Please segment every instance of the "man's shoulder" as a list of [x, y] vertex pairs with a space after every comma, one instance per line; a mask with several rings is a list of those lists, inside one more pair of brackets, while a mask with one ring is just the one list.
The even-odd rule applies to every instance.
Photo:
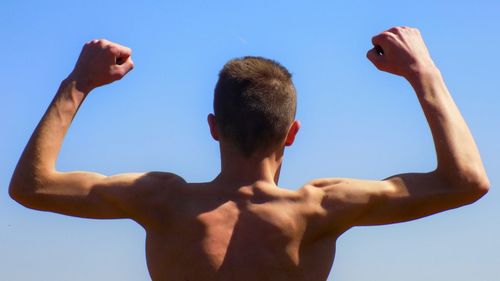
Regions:
[[176, 174], [167, 172], [155, 171], [146, 172], [141, 174], [141, 176], [137, 178], [136, 182], [138, 185], [161, 188], [170, 187], [186, 184], [186, 181], [180, 176]]
[[135, 180], [134, 187], [137, 191], [133, 193], [134, 198], [134, 202], [137, 207], [139, 214], [137, 220], [146, 230], [157, 229], [163, 229], [165, 220], [170, 221], [172, 218], [171, 214], [178, 204], [179, 196], [183, 188], [187, 183], [182, 177], [176, 174], [172, 173], [156, 171], [150, 171], [138, 175]]
[[346, 186], [350, 183], [349, 179], [343, 178], [317, 178], [307, 182], [298, 188], [296, 191], [302, 199], [308, 202], [313, 202], [320, 203], [324, 200], [328, 190], [334, 188], [341, 188]]
[[350, 178], [336, 178], [319, 178], [309, 181], [297, 190], [302, 196], [304, 210], [315, 223], [315, 229], [319, 231], [322, 235], [330, 236], [332, 235], [336, 237], [346, 230], [346, 220], [350, 220], [352, 215], [355, 215], [355, 212], [351, 212], [348, 206], [352, 205], [352, 201], [356, 199], [362, 191], [359, 190], [359, 186], [363, 186], [364, 181]]
[[180, 176], [176, 174], [172, 173], [156, 171], [152, 171], [143, 173], [136, 177], [135, 181], [133, 184], [138, 191], [141, 195], [142, 200], [139, 200], [146, 204], [150, 204], [155, 205], [154, 202], [159, 202], [157, 203], [163, 204], [172, 197], [175, 197], [178, 192], [187, 184], [185, 180]]

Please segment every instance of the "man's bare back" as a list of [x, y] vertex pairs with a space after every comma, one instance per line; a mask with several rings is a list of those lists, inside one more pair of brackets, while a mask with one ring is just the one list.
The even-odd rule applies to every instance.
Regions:
[[146, 245], [149, 271], [154, 280], [303, 280], [314, 281], [325, 280], [328, 275], [333, 259], [336, 236], [321, 232], [320, 224], [325, 223], [323, 211], [320, 205], [320, 194], [312, 188], [302, 188], [295, 192], [264, 183], [256, 183], [250, 186], [234, 187], [233, 190], [222, 189], [211, 182], [201, 184], [186, 184], [178, 186], [176, 194], [178, 202], [169, 213], [168, 220], [162, 217], [150, 226], [145, 226], [147, 234], [147, 241]]
[[[372, 38], [373, 47], [367, 55], [378, 69], [407, 78], [414, 89], [429, 124], [435, 143], [438, 164], [435, 170], [425, 173], [407, 173], [392, 176], [384, 180], [363, 180], [340, 178], [314, 179], [295, 191], [277, 187], [285, 147], [292, 145], [300, 126], [299, 121], [291, 120], [284, 135], [256, 152], [232, 139], [221, 128], [223, 114], [208, 115], [211, 136], [220, 143], [221, 172], [213, 181], [206, 183], [188, 183], [178, 175], [160, 172], [124, 174], [109, 176], [87, 172], [60, 172], [55, 169], [55, 163], [65, 135], [78, 109], [92, 89], [122, 79], [133, 67], [130, 49], [105, 40], [94, 40], [85, 45], [73, 72], [62, 83], [53, 101], [30, 139], [14, 173], [9, 190], [13, 199], [30, 208], [86, 218], [131, 218], [146, 230], [147, 265], [153, 280], [194, 281], [229, 280], [249, 280], [326, 281], [334, 259], [336, 239], [352, 227], [364, 225], [378, 225], [409, 221], [475, 202], [489, 190], [489, 183], [474, 141], [439, 72], [433, 63], [418, 30], [399, 26]], [[289, 75], [281, 66], [259, 58], [246, 58], [235, 62], [237, 66], [227, 74], [252, 76], [241, 69], [257, 72], [255, 80], [260, 85], [249, 90], [254, 95], [266, 87], [294, 94]], [[273, 111], [263, 111], [274, 119], [283, 117]], [[277, 79], [284, 80], [284, 86], [276, 87]], [[277, 75], [269, 81], [261, 77]], [[253, 111], [258, 103], [250, 103]], [[236, 82], [228, 79], [232, 88]], [[261, 65], [272, 65], [267, 70]]]

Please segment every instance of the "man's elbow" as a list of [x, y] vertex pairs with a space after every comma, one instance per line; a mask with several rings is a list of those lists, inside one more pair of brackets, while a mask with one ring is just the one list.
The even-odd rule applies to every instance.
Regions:
[[15, 201], [24, 206], [29, 208], [32, 204], [33, 198], [34, 196], [28, 192], [20, 185], [11, 183], [9, 187], [9, 196]]
[[462, 186], [466, 188], [470, 197], [471, 201], [471, 203], [476, 201], [480, 199], [482, 197], [487, 194], [490, 188], [490, 183], [488, 177], [483, 173], [477, 173], [469, 175], [462, 181]]
[[448, 171], [439, 170], [435, 171], [440, 175], [441, 180], [444, 180], [451, 189], [447, 189], [456, 194], [460, 194], [464, 204], [469, 204], [474, 202], [478, 200], [482, 197], [487, 194], [490, 188], [490, 183], [488, 178], [486, 174], [483, 169], [479, 169], [474, 167], [470, 167], [469, 169], [464, 169], [452, 171], [446, 170]]
[[13, 179], [10, 183], [9, 188], [9, 196], [15, 201], [24, 206], [28, 208], [37, 209], [37, 203], [40, 197], [37, 192], [38, 189], [37, 184]]
[[484, 196], [485, 195], [489, 192], [490, 187], [490, 183], [488, 178], [485, 174], [482, 178], [475, 183], [475, 188], [480, 195], [480, 197]]

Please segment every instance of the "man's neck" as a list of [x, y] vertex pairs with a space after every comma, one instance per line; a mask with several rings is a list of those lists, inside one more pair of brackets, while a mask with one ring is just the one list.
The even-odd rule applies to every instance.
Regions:
[[283, 155], [283, 151], [281, 150], [269, 153], [257, 155], [253, 155], [249, 157], [245, 157], [240, 153], [229, 148], [221, 148], [221, 171], [215, 181], [235, 186], [249, 185], [258, 182], [265, 182], [270, 184], [277, 185], [278, 182]]

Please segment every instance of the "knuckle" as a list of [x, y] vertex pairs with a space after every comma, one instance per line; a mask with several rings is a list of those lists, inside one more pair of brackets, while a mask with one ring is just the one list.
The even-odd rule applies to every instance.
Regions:
[[381, 38], [386, 39], [392, 38], [394, 35], [394, 33], [393, 32], [389, 32], [387, 31], [380, 34], [380, 36]]
[[94, 45], [96, 40], [93, 40], [85, 42], [83, 46], [85, 47], [83, 48], [87, 48], [90, 47]]
[[115, 55], [119, 53], [116, 47], [112, 45], [108, 44], [109, 45], [106, 45], [102, 48], [105, 50], [109, 53]]
[[105, 39], [99, 39], [97, 43], [98, 43], [98, 45], [102, 47], [106, 47], [109, 46], [109, 45]]

